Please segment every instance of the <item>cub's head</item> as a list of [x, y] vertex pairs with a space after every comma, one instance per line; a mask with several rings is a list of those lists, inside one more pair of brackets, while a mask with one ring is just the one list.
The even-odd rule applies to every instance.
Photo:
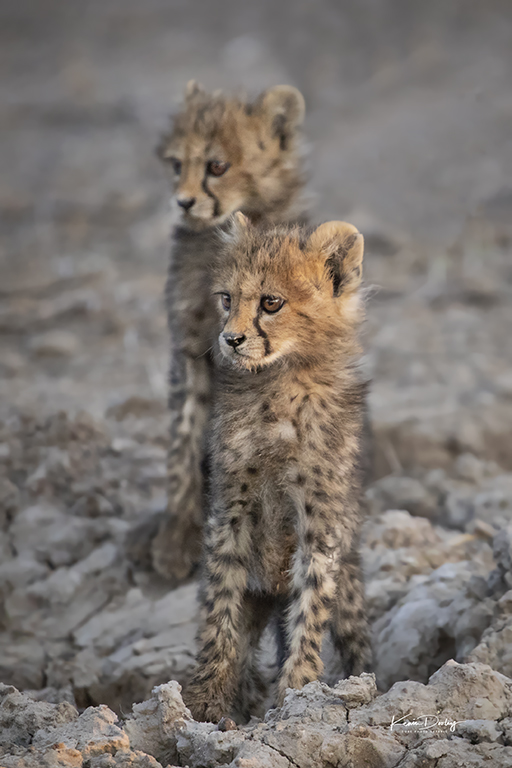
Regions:
[[173, 202], [179, 212], [183, 226], [195, 231], [220, 224], [235, 211], [241, 210], [255, 222], [264, 215], [271, 220], [280, 220], [295, 201], [303, 185], [297, 131], [303, 120], [305, 108], [303, 96], [292, 86], [277, 86], [264, 92], [252, 104], [236, 99], [228, 99], [219, 92], [209, 95], [194, 81], [188, 83], [183, 109], [174, 119], [170, 133], [162, 137], [156, 153], [169, 169], [174, 193]]
[[360, 289], [364, 239], [355, 227], [345, 222], [327, 222], [310, 233], [303, 228], [280, 226], [264, 233], [252, 225], [240, 212], [233, 217], [231, 230], [225, 236], [226, 246], [214, 273], [214, 292], [217, 296], [221, 323], [219, 345], [222, 356], [238, 368], [255, 371], [279, 362], [307, 367], [321, 360], [335, 359], [340, 349], [353, 350], [362, 311]]

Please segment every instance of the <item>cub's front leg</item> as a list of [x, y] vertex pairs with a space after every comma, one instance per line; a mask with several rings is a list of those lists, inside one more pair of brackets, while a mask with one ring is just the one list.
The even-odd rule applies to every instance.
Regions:
[[319, 678], [324, 670], [320, 655], [324, 633], [330, 618], [335, 586], [331, 565], [332, 556], [323, 552], [324, 548], [320, 544], [320, 549], [313, 547], [305, 549], [299, 548], [294, 561], [291, 600], [287, 624], [288, 646], [289, 654], [284, 663], [278, 686], [278, 706], [282, 705], [287, 688], [301, 689], [306, 684]]
[[336, 591], [340, 556], [349, 548], [354, 533], [343, 522], [340, 512], [335, 509], [330, 497], [315, 483], [309, 490], [306, 483], [304, 496], [298, 506], [298, 547], [294, 558], [290, 591], [290, 607], [287, 619], [288, 655], [283, 666], [278, 687], [278, 704], [281, 705], [287, 688], [301, 688], [308, 683], [319, 678], [324, 670], [320, 655], [324, 633], [331, 618]]
[[205, 530], [205, 563], [202, 593], [202, 624], [198, 636], [197, 668], [185, 694], [185, 700], [196, 720], [216, 722], [230, 713], [240, 680], [240, 649], [242, 625], [242, 604], [247, 582], [246, 564], [250, 538], [246, 521], [236, 516], [244, 510], [237, 510], [236, 505], [227, 512], [220, 512], [214, 508]]

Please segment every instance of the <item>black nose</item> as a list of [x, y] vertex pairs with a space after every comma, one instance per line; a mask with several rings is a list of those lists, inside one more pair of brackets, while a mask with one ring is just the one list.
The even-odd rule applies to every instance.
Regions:
[[235, 348], [242, 344], [246, 339], [245, 335], [241, 334], [231, 333], [224, 333], [223, 336], [226, 343], [232, 347]]
[[193, 206], [196, 201], [196, 200], [195, 196], [191, 198], [179, 198], [177, 201], [178, 205], [187, 211]]

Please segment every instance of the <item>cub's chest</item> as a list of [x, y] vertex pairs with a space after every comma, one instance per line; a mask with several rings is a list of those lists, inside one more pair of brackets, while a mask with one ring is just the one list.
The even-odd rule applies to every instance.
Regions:
[[287, 455], [289, 451], [293, 451], [298, 441], [300, 432], [298, 422], [291, 414], [287, 413], [278, 415], [275, 410], [269, 408], [262, 411], [261, 408], [253, 408], [244, 418], [242, 413], [232, 414], [232, 428], [233, 442], [244, 446], [253, 453], [257, 453], [263, 449], [270, 450], [274, 448], [280, 451], [283, 456]]
[[297, 429], [290, 418], [279, 418], [263, 419], [259, 408], [234, 408], [232, 403], [226, 402], [215, 420], [211, 436], [212, 455], [221, 472], [243, 477], [250, 486], [251, 494], [260, 497], [266, 487], [278, 488], [288, 476], [288, 467], [293, 464], [297, 454], [298, 442]]
[[291, 418], [284, 418], [276, 420], [274, 424], [265, 424], [262, 430], [267, 440], [272, 444], [278, 445], [282, 448], [291, 448], [297, 443], [298, 437], [298, 425], [295, 419]]
[[194, 313], [206, 303], [214, 304], [211, 294], [211, 282], [209, 272], [210, 267], [215, 255], [210, 242], [198, 236], [197, 241], [192, 238], [191, 242], [184, 243], [178, 242], [172, 255], [169, 267], [167, 289], [171, 305], [186, 321], [189, 314]]

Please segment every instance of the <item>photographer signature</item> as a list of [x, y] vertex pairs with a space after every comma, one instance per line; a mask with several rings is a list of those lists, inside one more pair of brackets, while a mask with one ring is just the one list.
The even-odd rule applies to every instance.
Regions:
[[465, 721], [456, 721], [446, 717], [442, 718], [436, 715], [426, 715], [416, 716], [411, 720], [409, 719], [413, 712], [396, 719], [393, 714], [390, 729], [392, 732], [396, 726], [400, 725], [405, 728], [414, 729], [420, 731], [430, 730], [436, 728], [444, 728], [453, 733], [457, 725]]

